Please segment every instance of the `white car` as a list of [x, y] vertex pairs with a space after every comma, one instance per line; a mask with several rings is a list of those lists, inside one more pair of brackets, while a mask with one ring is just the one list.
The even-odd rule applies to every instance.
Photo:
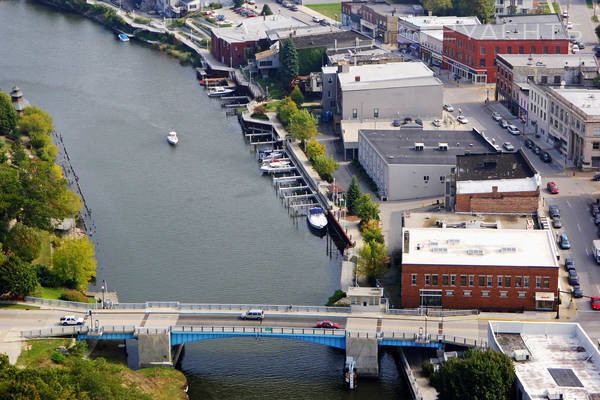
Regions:
[[312, 19], [313, 22], [318, 23], [320, 22], [320, 18], [319, 18], [315, 16], [313, 16]]
[[467, 118], [464, 116], [461, 115], [457, 117], [457, 121], [461, 123], [462, 124], [467, 124], [469, 122]]
[[435, 119], [432, 121], [432, 125], [436, 127], [441, 127], [442, 125], [442, 124], [441, 120], [437, 119]]
[[503, 144], [503, 148], [508, 151], [514, 151], [515, 149], [513, 145], [509, 142], [504, 142]]
[[445, 110], [449, 112], [453, 112], [454, 110], [453, 106], [449, 104], [446, 104], [443, 106], [444, 110]]
[[518, 128], [514, 125], [509, 125], [507, 128], [508, 132], [515, 136], [520, 135], [520, 132]]
[[573, 27], [573, 23], [570, 21], [568, 21], [567, 24], [567, 29], [572, 29]]
[[491, 116], [494, 121], [500, 121], [502, 118], [501, 114], [500, 114], [497, 112], [493, 112]]
[[572, 47], [572, 54], [578, 54], [580, 51], [579, 46], [575, 44], [573, 44]]
[[64, 326], [67, 325], [81, 325], [84, 323], [84, 319], [81, 317], [76, 317], [72, 315], [66, 315], [62, 317], [61, 316], [59, 323], [59, 324]]

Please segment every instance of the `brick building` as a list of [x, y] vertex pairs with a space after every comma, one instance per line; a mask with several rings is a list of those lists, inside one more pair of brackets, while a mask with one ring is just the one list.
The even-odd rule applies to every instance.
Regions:
[[454, 205], [455, 212], [470, 213], [485, 213], [532, 214], [537, 212], [539, 203], [541, 178], [522, 150], [514, 153], [498, 153], [457, 155], [455, 172], [449, 179], [450, 183], [447, 187], [447, 204]]
[[559, 269], [553, 237], [549, 230], [435, 228], [404, 228], [403, 233], [402, 274], [401, 292], [402, 306], [406, 308], [427, 307], [439, 307], [455, 309], [508, 310], [518, 311], [527, 310], [553, 311], [556, 307]]
[[498, 17], [497, 23], [491, 24], [469, 26], [459, 25], [450, 25], [444, 26], [443, 40], [444, 40], [443, 68], [448, 69], [460, 78], [476, 83], [496, 83], [496, 54], [569, 54], [569, 38], [566, 30], [557, 14], [548, 15], [531, 15]]

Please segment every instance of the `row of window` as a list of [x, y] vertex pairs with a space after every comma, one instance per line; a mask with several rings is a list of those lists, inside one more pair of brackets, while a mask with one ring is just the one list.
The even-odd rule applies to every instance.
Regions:
[[[536, 46], [530, 46], [528, 50], [523, 46], [517, 46], [516, 50], [518, 54], [539, 54]], [[456, 56], [458, 59], [462, 60], [462, 52], [453, 50], [455, 49], [447, 45], [444, 50], [444, 51], [447, 56], [454, 57]], [[506, 50], [502, 50], [500, 46], [494, 46], [494, 55], [501, 54], [513, 54], [513, 46], [506, 46]], [[479, 55], [487, 55], [487, 47], [481, 46], [479, 49]], [[542, 46], [542, 54], [549, 54], [550, 48], [547, 46]], [[560, 54], [561, 50], [560, 46], [555, 46], [554, 51], [555, 54]], [[457, 40], [459, 50], [462, 48], [462, 39]], [[466, 50], [470, 50], [467, 48], [473, 46], [467, 46]]]
[[[492, 288], [490, 287], [505, 288], [509, 288], [513, 287], [513, 281], [515, 288], [529, 288], [530, 282], [530, 276], [492, 275], [467, 275], [445, 274], [440, 275], [436, 274], [423, 274], [423, 286], [457, 286], [457, 278], [461, 287], [474, 287], [476, 283], [481, 287]], [[546, 276], [535, 276], [535, 288], [550, 288], [550, 277]], [[416, 287], [419, 283], [418, 274], [414, 272], [411, 276], [411, 285]]]
[[[353, 108], [352, 111], [352, 117], [353, 119], [357, 119], [358, 115], [358, 111], [357, 108]], [[373, 116], [374, 118], [378, 118], [379, 116], [379, 108], [374, 108], [373, 111]]]
[[[463, 297], [472, 297], [473, 295], [473, 291], [471, 290], [464, 290], [462, 291]], [[499, 297], [502, 298], [508, 298], [509, 296], [509, 292], [507, 291], [499, 291]], [[482, 290], [481, 293], [481, 297], [491, 297], [491, 294], [489, 290]], [[455, 290], [445, 290], [445, 296], [451, 297], [455, 295]], [[520, 292], [517, 292], [517, 297], [520, 298], [526, 298], [527, 296], [527, 292], [522, 291], [518, 291]]]

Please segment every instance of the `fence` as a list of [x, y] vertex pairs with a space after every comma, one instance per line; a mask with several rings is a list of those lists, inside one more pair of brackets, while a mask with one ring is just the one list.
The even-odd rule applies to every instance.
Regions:
[[419, 309], [388, 309], [386, 312], [390, 314], [401, 315], [425, 316], [436, 317], [465, 316], [477, 315], [481, 312], [478, 310], [446, 310], [418, 308]]
[[74, 308], [83, 310], [87, 311], [89, 309], [97, 309], [102, 308], [102, 305], [98, 303], [87, 303], [67, 301], [60, 300], [39, 298], [26, 296], [23, 301], [36, 304], [47, 305], [60, 308]]
[[398, 352], [400, 355], [402, 366], [405, 372], [407, 379], [409, 383], [409, 386], [413, 395], [413, 399], [418, 400], [424, 400], [422, 395], [418, 384], [414, 376], [411, 368], [402, 349], [399, 349]]
[[307, 328], [283, 327], [251, 326], [172, 326], [170, 331], [174, 332], [195, 333], [193, 332], [209, 333], [258, 333], [289, 335], [319, 335], [342, 336], [346, 336], [346, 331], [333, 329]]

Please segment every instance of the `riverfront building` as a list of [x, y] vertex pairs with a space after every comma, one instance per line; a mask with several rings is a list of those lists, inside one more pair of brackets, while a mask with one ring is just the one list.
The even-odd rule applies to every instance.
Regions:
[[549, 230], [442, 228], [404, 228], [403, 232], [402, 255], [402, 306], [407, 308], [424, 307], [438, 307], [458, 309], [474, 309], [504, 311], [542, 310], [547, 311], [555, 310], [558, 291], [559, 266], [553, 236]]

